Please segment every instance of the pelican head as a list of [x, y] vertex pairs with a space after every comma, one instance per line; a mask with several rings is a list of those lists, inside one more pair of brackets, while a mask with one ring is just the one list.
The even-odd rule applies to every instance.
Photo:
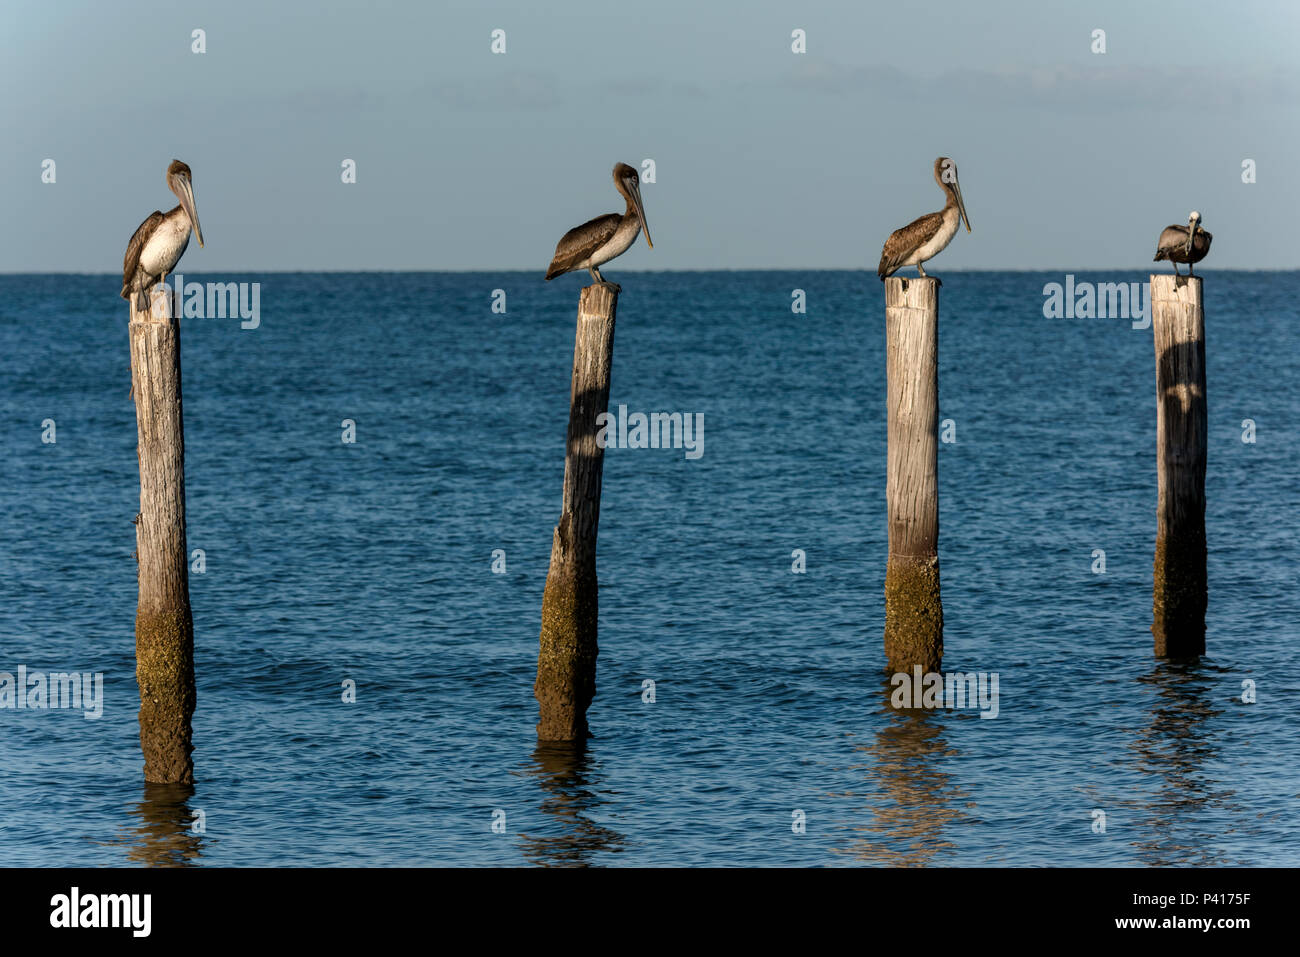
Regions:
[[203, 238], [194, 200], [191, 179], [191, 172], [188, 165], [178, 160], [173, 160], [167, 169], [166, 182], [170, 190], [177, 196], [201, 247], [203, 247]]
[[955, 164], [950, 158], [941, 157], [935, 160], [934, 171], [934, 176], [940, 187], [950, 194], [954, 199], [969, 234], [972, 231], [964, 205]]
[[1188, 228], [1188, 236], [1185, 250], [1186, 254], [1190, 254], [1192, 249], [1196, 230], [1201, 226], [1201, 214], [1197, 211], [1193, 210], [1189, 215]]
[[639, 187], [640, 179], [638, 171], [629, 165], [620, 162], [614, 167], [613, 174], [614, 180], [619, 191], [633, 206], [649, 247], [653, 247], [645, 217]]

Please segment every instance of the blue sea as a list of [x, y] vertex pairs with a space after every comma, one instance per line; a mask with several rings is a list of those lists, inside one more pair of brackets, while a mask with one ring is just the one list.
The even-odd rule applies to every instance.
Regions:
[[[600, 661], [587, 745], [538, 747], [533, 692], [542, 594], [560, 498], [579, 276], [543, 283], [538, 273], [188, 275], [185, 279], [260, 282], [260, 326], [215, 318], [182, 320], [189, 548], [204, 550], [204, 572], [191, 574], [198, 693], [193, 791], [143, 785], [134, 672], [136, 442], [124, 304], [116, 276], [0, 276], [0, 470], [0, 672], [102, 672], [102, 718], [71, 710], [0, 710], [0, 865], [514, 865], [963, 866], [1300, 864], [1300, 626], [1297, 445], [1300, 273], [1206, 272], [1209, 594], [1206, 656], [1195, 664], [1155, 660], [1149, 631], [1156, 508], [1154, 355], [1151, 332], [1124, 318], [1044, 318], [1044, 287], [1065, 273], [941, 272], [940, 413], [955, 440], [939, 445], [945, 671], [997, 673], [1001, 692], [996, 719], [972, 710], [894, 711], [881, 648], [886, 547], [883, 289], [870, 272], [634, 272], [609, 270], [621, 284], [610, 406], [703, 415], [703, 455], [689, 460], [682, 449], [608, 449], [599, 535]], [[1076, 273], [1074, 282], [1145, 282], [1144, 272]], [[807, 311], [792, 312], [792, 290], [804, 290]]]

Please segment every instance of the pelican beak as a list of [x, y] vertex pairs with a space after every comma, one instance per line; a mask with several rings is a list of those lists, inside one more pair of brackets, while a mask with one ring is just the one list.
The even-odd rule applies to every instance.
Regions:
[[188, 177], [178, 177], [180, 189], [179, 198], [200, 246], [202, 249], [204, 242], [193, 196], [192, 185]]
[[967, 229], [968, 233], [972, 232], [968, 217], [966, 211], [959, 183], [954, 178], [953, 188], [959, 211]]
[[1189, 220], [1188, 229], [1188, 237], [1185, 249], [1185, 254], [1190, 256], [1193, 246], [1195, 233], [1197, 226], [1197, 222], [1194, 220]]
[[653, 245], [644, 214], [643, 206], [639, 188], [639, 182], [634, 180], [631, 189], [631, 195], [641, 228], [644, 233], [648, 246], [652, 249]]

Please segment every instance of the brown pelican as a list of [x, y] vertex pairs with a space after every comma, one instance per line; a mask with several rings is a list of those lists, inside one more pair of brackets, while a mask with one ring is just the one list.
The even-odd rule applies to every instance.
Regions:
[[647, 245], [654, 248], [645, 220], [639, 188], [639, 174], [633, 167], [620, 162], [613, 169], [613, 177], [618, 190], [626, 200], [626, 209], [622, 215], [612, 213], [599, 216], [566, 232], [557, 244], [553, 259], [544, 278], [550, 280], [565, 273], [587, 268], [595, 282], [606, 283], [597, 267], [622, 254], [632, 245], [641, 230], [645, 230]]
[[934, 163], [934, 178], [947, 197], [944, 208], [940, 211], [922, 216], [908, 225], [893, 232], [884, 245], [877, 275], [882, 281], [904, 266], [916, 265], [920, 277], [927, 277], [922, 265], [944, 249], [956, 234], [961, 221], [965, 222], [968, 233], [971, 229], [959, 186], [955, 164], [947, 157], [939, 157]]
[[1213, 235], [1201, 228], [1201, 214], [1194, 210], [1190, 213], [1187, 226], [1171, 225], [1163, 230], [1158, 240], [1158, 249], [1152, 261], [1169, 260], [1173, 265], [1178, 276], [1177, 263], [1187, 263], [1189, 268], [1188, 276], [1193, 275], [1193, 264], [1202, 260], [1208, 253]]
[[178, 160], [173, 160], [166, 171], [165, 182], [181, 203], [166, 214], [156, 210], [142, 223], [131, 238], [124, 259], [123, 284], [120, 297], [130, 300], [133, 294], [137, 310], [149, 310], [148, 292], [156, 283], [164, 280], [186, 250], [192, 228], [202, 248], [203, 240], [193, 196], [190, 167]]

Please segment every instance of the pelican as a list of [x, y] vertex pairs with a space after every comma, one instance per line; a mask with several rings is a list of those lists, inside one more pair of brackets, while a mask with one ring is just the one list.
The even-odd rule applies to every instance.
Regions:
[[133, 294], [136, 309], [149, 310], [148, 292], [156, 283], [162, 281], [177, 263], [187, 247], [192, 229], [202, 248], [203, 239], [193, 196], [190, 167], [178, 160], [173, 160], [166, 171], [165, 180], [169, 188], [179, 199], [179, 204], [167, 213], [155, 211], [141, 224], [129, 241], [125, 256], [121, 297], [130, 300]]
[[1190, 213], [1187, 226], [1170, 225], [1162, 231], [1158, 240], [1158, 248], [1152, 261], [1169, 260], [1174, 266], [1175, 274], [1179, 275], [1177, 263], [1187, 263], [1189, 268], [1188, 275], [1193, 275], [1193, 264], [1202, 260], [1208, 253], [1213, 235], [1201, 227], [1201, 214], [1194, 210]]
[[548, 281], [562, 274], [586, 268], [596, 283], [606, 283], [597, 267], [624, 253], [634, 242], [640, 231], [644, 230], [648, 247], [654, 248], [646, 223], [639, 188], [639, 174], [635, 168], [619, 162], [612, 171], [616, 187], [626, 201], [626, 209], [622, 215], [612, 213], [599, 216], [566, 232], [557, 244], [553, 259], [544, 278]]
[[971, 230], [958, 181], [956, 165], [948, 158], [940, 157], [934, 162], [934, 178], [947, 197], [944, 208], [940, 211], [922, 216], [908, 225], [893, 232], [884, 245], [877, 275], [882, 281], [902, 267], [916, 265], [920, 277], [927, 277], [922, 265], [943, 250], [957, 233], [960, 223], [964, 221], [969, 234]]

